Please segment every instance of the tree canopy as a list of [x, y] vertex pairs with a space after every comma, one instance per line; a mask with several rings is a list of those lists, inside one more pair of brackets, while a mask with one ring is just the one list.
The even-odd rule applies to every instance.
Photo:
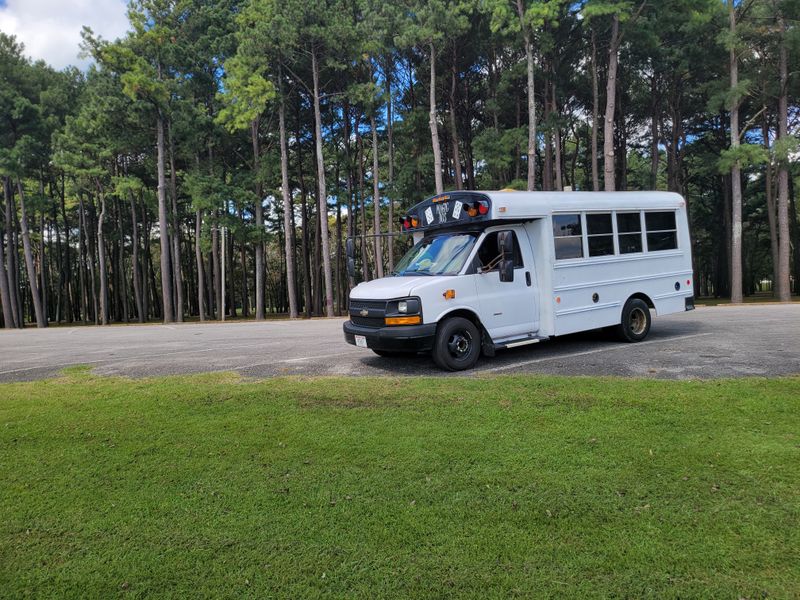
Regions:
[[0, 175], [3, 185], [0, 214], [0, 300], [5, 328], [53, 322], [110, 322], [343, 314], [352, 282], [346, 272], [345, 239], [356, 238], [359, 278], [387, 275], [410, 242], [393, 223], [407, 207], [442, 189], [617, 190], [659, 189], [680, 192], [689, 203], [697, 293], [734, 298], [761, 292], [787, 300], [800, 279], [800, 227], [795, 194], [800, 88], [800, 0], [583, 0], [446, 0], [385, 3], [372, 0], [134, 0], [129, 7], [130, 30], [123, 39], [103, 40], [86, 28], [82, 48], [95, 59], [89, 70], [57, 70], [28, 58], [17, 39], [0, 31]]

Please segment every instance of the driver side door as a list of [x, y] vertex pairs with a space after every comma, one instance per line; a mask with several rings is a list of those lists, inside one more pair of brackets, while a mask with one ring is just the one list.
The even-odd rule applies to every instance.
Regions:
[[488, 233], [483, 239], [474, 259], [473, 266], [481, 320], [493, 341], [497, 342], [501, 340], [535, 334], [538, 330], [538, 291], [535, 285], [532, 250], [525, 229], [515, 227], [508, 229], [514, 237], [514, 281], [500, 282], [498, 263], [499, 250], [497, 244], [499, 230]]

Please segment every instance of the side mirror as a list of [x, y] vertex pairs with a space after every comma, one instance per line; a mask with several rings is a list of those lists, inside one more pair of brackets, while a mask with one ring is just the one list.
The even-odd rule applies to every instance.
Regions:
[[499, 266], [499, 278], [501, 282], [513, 282], [514, 278], [514, 256], [515, 252], [513, 231], [503, 231], [498, 233], [498, 251], [502, 256]]
[[355, 276], [355, 259], [351, 257], [347, 257], [347, 273], [350, 278], [354, 278]]
[[346, 241], [346, 255], [348, 259], [353, 259], [355, 255], [355, 251], [354, 242], [352, 238], [348, 238]]

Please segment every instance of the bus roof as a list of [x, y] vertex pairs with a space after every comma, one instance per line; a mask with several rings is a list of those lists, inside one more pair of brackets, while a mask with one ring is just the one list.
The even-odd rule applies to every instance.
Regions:
[[613, 192], [566, 192], [486, 191], [480, 193], [490, 198], [492, 205], [492, 218], [497, 219], [512, 219], [545, 217], [555, 212], [574, 211], [598, 211], [655, 209], [659, 208], [674, 209], [684, 206], [686, 201], [678, 194], [670, 192], [635, 191]]

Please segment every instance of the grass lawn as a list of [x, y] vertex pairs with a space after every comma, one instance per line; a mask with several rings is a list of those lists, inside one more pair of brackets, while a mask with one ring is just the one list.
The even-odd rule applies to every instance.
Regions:
[[730, 380], [701, 382], [539, 377], [379, 379], [278, 379], [255, 383], [224, 374], [135, 381], [96, 377], [75, 368], [53, 381], [0, 385], [0, 596], [309, 598], [318, 597], [527, 597], [626, 596], [750, 598], [800, 596], [800, 378]]

